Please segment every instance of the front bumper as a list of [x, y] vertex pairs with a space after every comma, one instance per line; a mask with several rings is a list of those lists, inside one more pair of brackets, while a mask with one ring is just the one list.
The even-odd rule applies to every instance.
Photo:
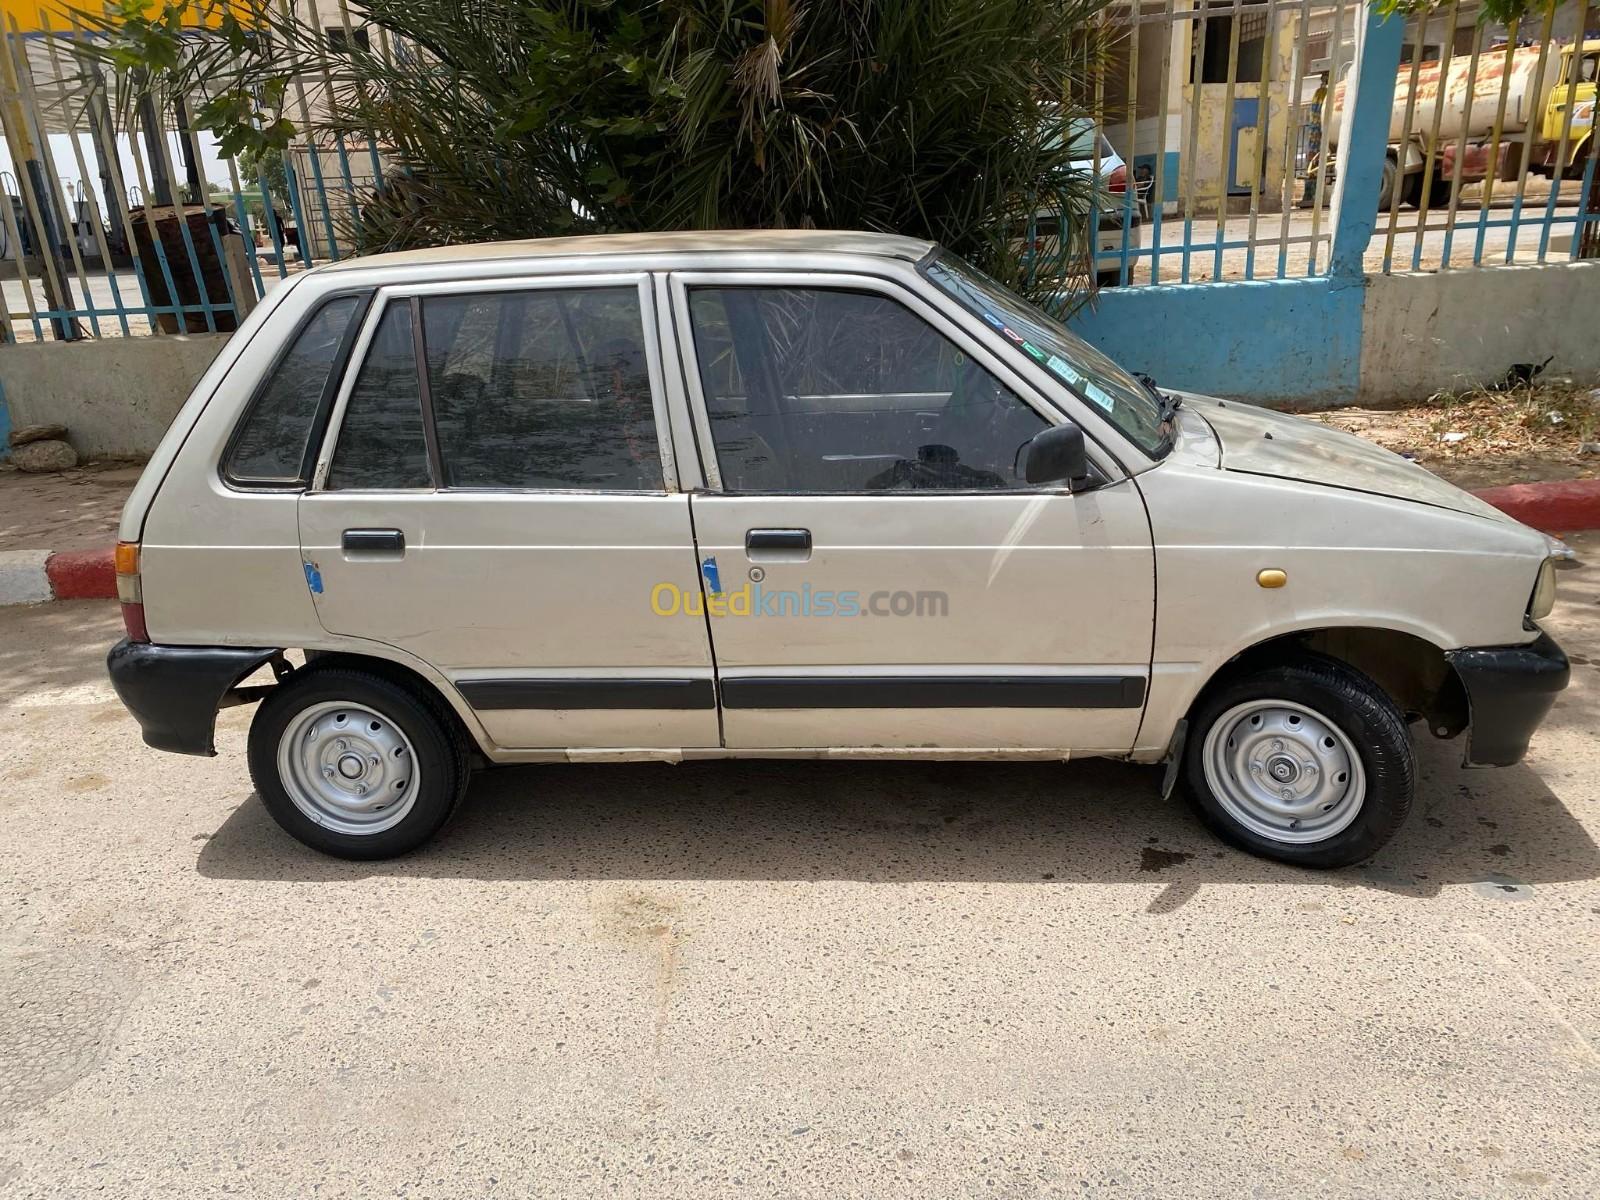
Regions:
[[1469, 701], [1470, 727], [1465, 763], [1469, 766], [1506, 766], [1522, 760], [1532, 734], [1552, 708], [1556, 695], [1567, 686], [1571, 669], [1566, 655], [1550, 635], [1542, 633], [1534, 642], [1519, 646], [1463, 649], [1447, 652], [1446, 657], [1462, 683]]
[[243, 678], [279, 654], [280, 650], [224, 647], [168, 646], [122, 639], [109, 652], [106, 666], [116, 693], [141, 726], [145, 743], [154, 748], [184, 754], [214, 756], [214, 728], [216, 715], [226, 696]]

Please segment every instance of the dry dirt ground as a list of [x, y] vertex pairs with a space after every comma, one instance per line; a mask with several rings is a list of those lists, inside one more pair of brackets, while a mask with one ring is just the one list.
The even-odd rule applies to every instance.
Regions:
[[17, 471], [8, 464], [0, 466], [0, 550], [40, 550], [70, 551], [102, 548], [114, 542], [121, 507], [143, 468], [139, 464], [113, 461], [87, 463], [78, 469], [57, 474], [30, 475]]
[[1600, 387], [1571, 381], [1505, 390], [1485, 390], [1436, 396], [1416, 405], [1386, 410], [1347, 408], [1307, 416], [1361, 436], [1407, 456], [1459, 486], [1472, 489], [1522, 482], [1600, 477]]

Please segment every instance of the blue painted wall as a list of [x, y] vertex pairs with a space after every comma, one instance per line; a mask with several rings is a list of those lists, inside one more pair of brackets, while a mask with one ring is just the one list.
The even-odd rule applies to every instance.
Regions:
[[0, 461], [8, 458], [10, 454], [9, 436], [12, 426], [8, 405], [5, 398], [3, 385], [0, 385]]
[[1317, 276], [1313, 278], [1214, 284], [1143, 286], [1102, 290], [1093, 309], [1080, 312], [1069, 323], [1123, 366], [1153, 375], [1163, 386], [1260, 402], [1295, 401], [1311, 407], [1353, 399], [1359, 387], [1363, 283]]

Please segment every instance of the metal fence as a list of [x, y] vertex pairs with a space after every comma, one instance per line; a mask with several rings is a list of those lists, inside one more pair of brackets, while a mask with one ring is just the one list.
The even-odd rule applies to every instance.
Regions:
[[[88, 35], [44, 10], [37, 28], [25, 30], [9, 17], [0, 58], [0, 112], [11, 169], [0, 175], [0, 287], [0, 341], [61, 340], [149, 333], [230, 332], [276, 282], [318, 261], [333, 261], [351, 253], [361, 199], [383, 184], [384, 156], [371, 138], [292, 146], [280, 165], [227, 158], [191, 124], [190, 113], [205, 97], [164, 106], [140, 97], [129, 129], [117, 122], [110, 72], [73, 53], [68, 40]], [[331, 31], [314, 3], [298, 9], [318, 37], [359, 37], [344, 0], [322, 0], [323, 13], [338, 5]], [[307, 128], [327, 77], [294, 80], [289, 100], [302, 128]], [[381, 53], [402, 56], [407, 52], [378, 31]]]
[[1588, 32], [1595, 16], [1586, 0], [1546, 10], [1533, 26], [1496, 29], [1475, 21], [1464, 25], [1468, 7], [1455, 0], [1447, 8], [1414, 16], [1407, 22], [1406, 45], [1417, 48], [1398, 75], [1378, 233], [1368, 254], [1382, 272], [1564, 260], [1581, 256], [1583, 231], [1600, 218], [1592, 209], [1595, 172], [1595, 80], [1600, 62], [1600, 34]]
[[[1362, 6], [1291, 0], [1133, 0], [1110, 9], [1111, 69], [1095, 97], [1096, 118], [1118, 160], [1130, 163], [1139, 183], [1107, 197], [1098, 263], [1102, 281], [1128, 284], [1314, 276], [1327, 268], [1345, 96], [1354, 68]], [[1456, 1], [1406, 18], [1382, 187], [1375, 197], [1348, 197], [1348, 204], [1378, 204], [1380, 220], [1364, 263], [1369, 271], [1450, 269], [1466, 265], [1542, 262], [1580, 256], [1579, 229], [1594, 228], [1594, 62], [1600, 35], [1581, 36], [1597, 16], [1583, 0], [1550, 9], [1529, 29], [1488, 24], [1475, 0]]]
[[[231, 330], [269, 288], [306, 265], [349, 255], [364, 198], [384, 184], [386, 156], [371, 138], [292, 146], [279, 173], [224, 157], [191, 126], [186, 105], [138, 104], [131, 129], [118, 126], [107, 72], [76, 56], [52, 34], [82, 35], [41, 14], [40, 28], [23, 30], [11, 19], [0, 56], [0, 111], [10, 163], [0, 171], [0, 341], [17, 341]], [[1354, 77], [1363, 5], [1305, 0], [1124, 0], [1107, 10], [1109, 53], [1090, 102], [1095, 127], [1085, 139], [1082, 166], [1101, 181], [1096, 268], [1103, 287], [1292, 278], [1325, 274], [1334, 240], [1340, 159], [1359, 149], [1341, 141], [1347, 87]], [[1600, 52], [1590, 0], [1570, 0], [1522, 29], [1484, 24], [1476, 0], [1453, 1], [1406, 19], [1381, 195], [1340, 199], [1378, 212], [1364, 264], [1368, 272], [1450, 269], [1575, 258], [1600, 234], [1595, 188], [1594, 61]], [[320, 0], [296, 8], [324, 47], [376, 37], [380, 54], [403, 61], [410, 50], [380, 30], [356, 28], [344, 0]], [[290, 113], [306, 129], [328, 83], [327, 72], [293, 81]]]
[[[1112, 196], [1107, 219], [1101, 218], [1100, 279], [1125, 285], [1315, 275], [1325, 263], [1332, 230], [1326, 216], [1330, 178], [1318, 154], [1323, 94], [1315, 77], [1318, 67], [1336, 72], [1349, 61], [1352, 30], [1362, 11], [1358, 3], [1312, 5], [1309, 0], [1230, 0], [1202, 5], [1179, 0], [1136, 1], [1109, 9], [1110, 69], [1095, 97], [1096, 122], [1121, 160], [1129, 163], [1139, 186]], [[1338, 60], [1322, 65], [1317, 57], [1330, 49]], [[1119, 227], [1120, 238], [1105, 237], [1106, 226]]]

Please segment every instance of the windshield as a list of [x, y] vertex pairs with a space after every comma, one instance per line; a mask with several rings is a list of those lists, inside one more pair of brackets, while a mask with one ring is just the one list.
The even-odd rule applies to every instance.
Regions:
[[924, 274], [1032, 358], [1085, 402], [1095, 407], [1130, 440], [1152, 457], [1161, 457], [1171, 448], [1160, 401], [1144, 384], [1056, 320], [956, 257], [943, 251], [921, 266]]

